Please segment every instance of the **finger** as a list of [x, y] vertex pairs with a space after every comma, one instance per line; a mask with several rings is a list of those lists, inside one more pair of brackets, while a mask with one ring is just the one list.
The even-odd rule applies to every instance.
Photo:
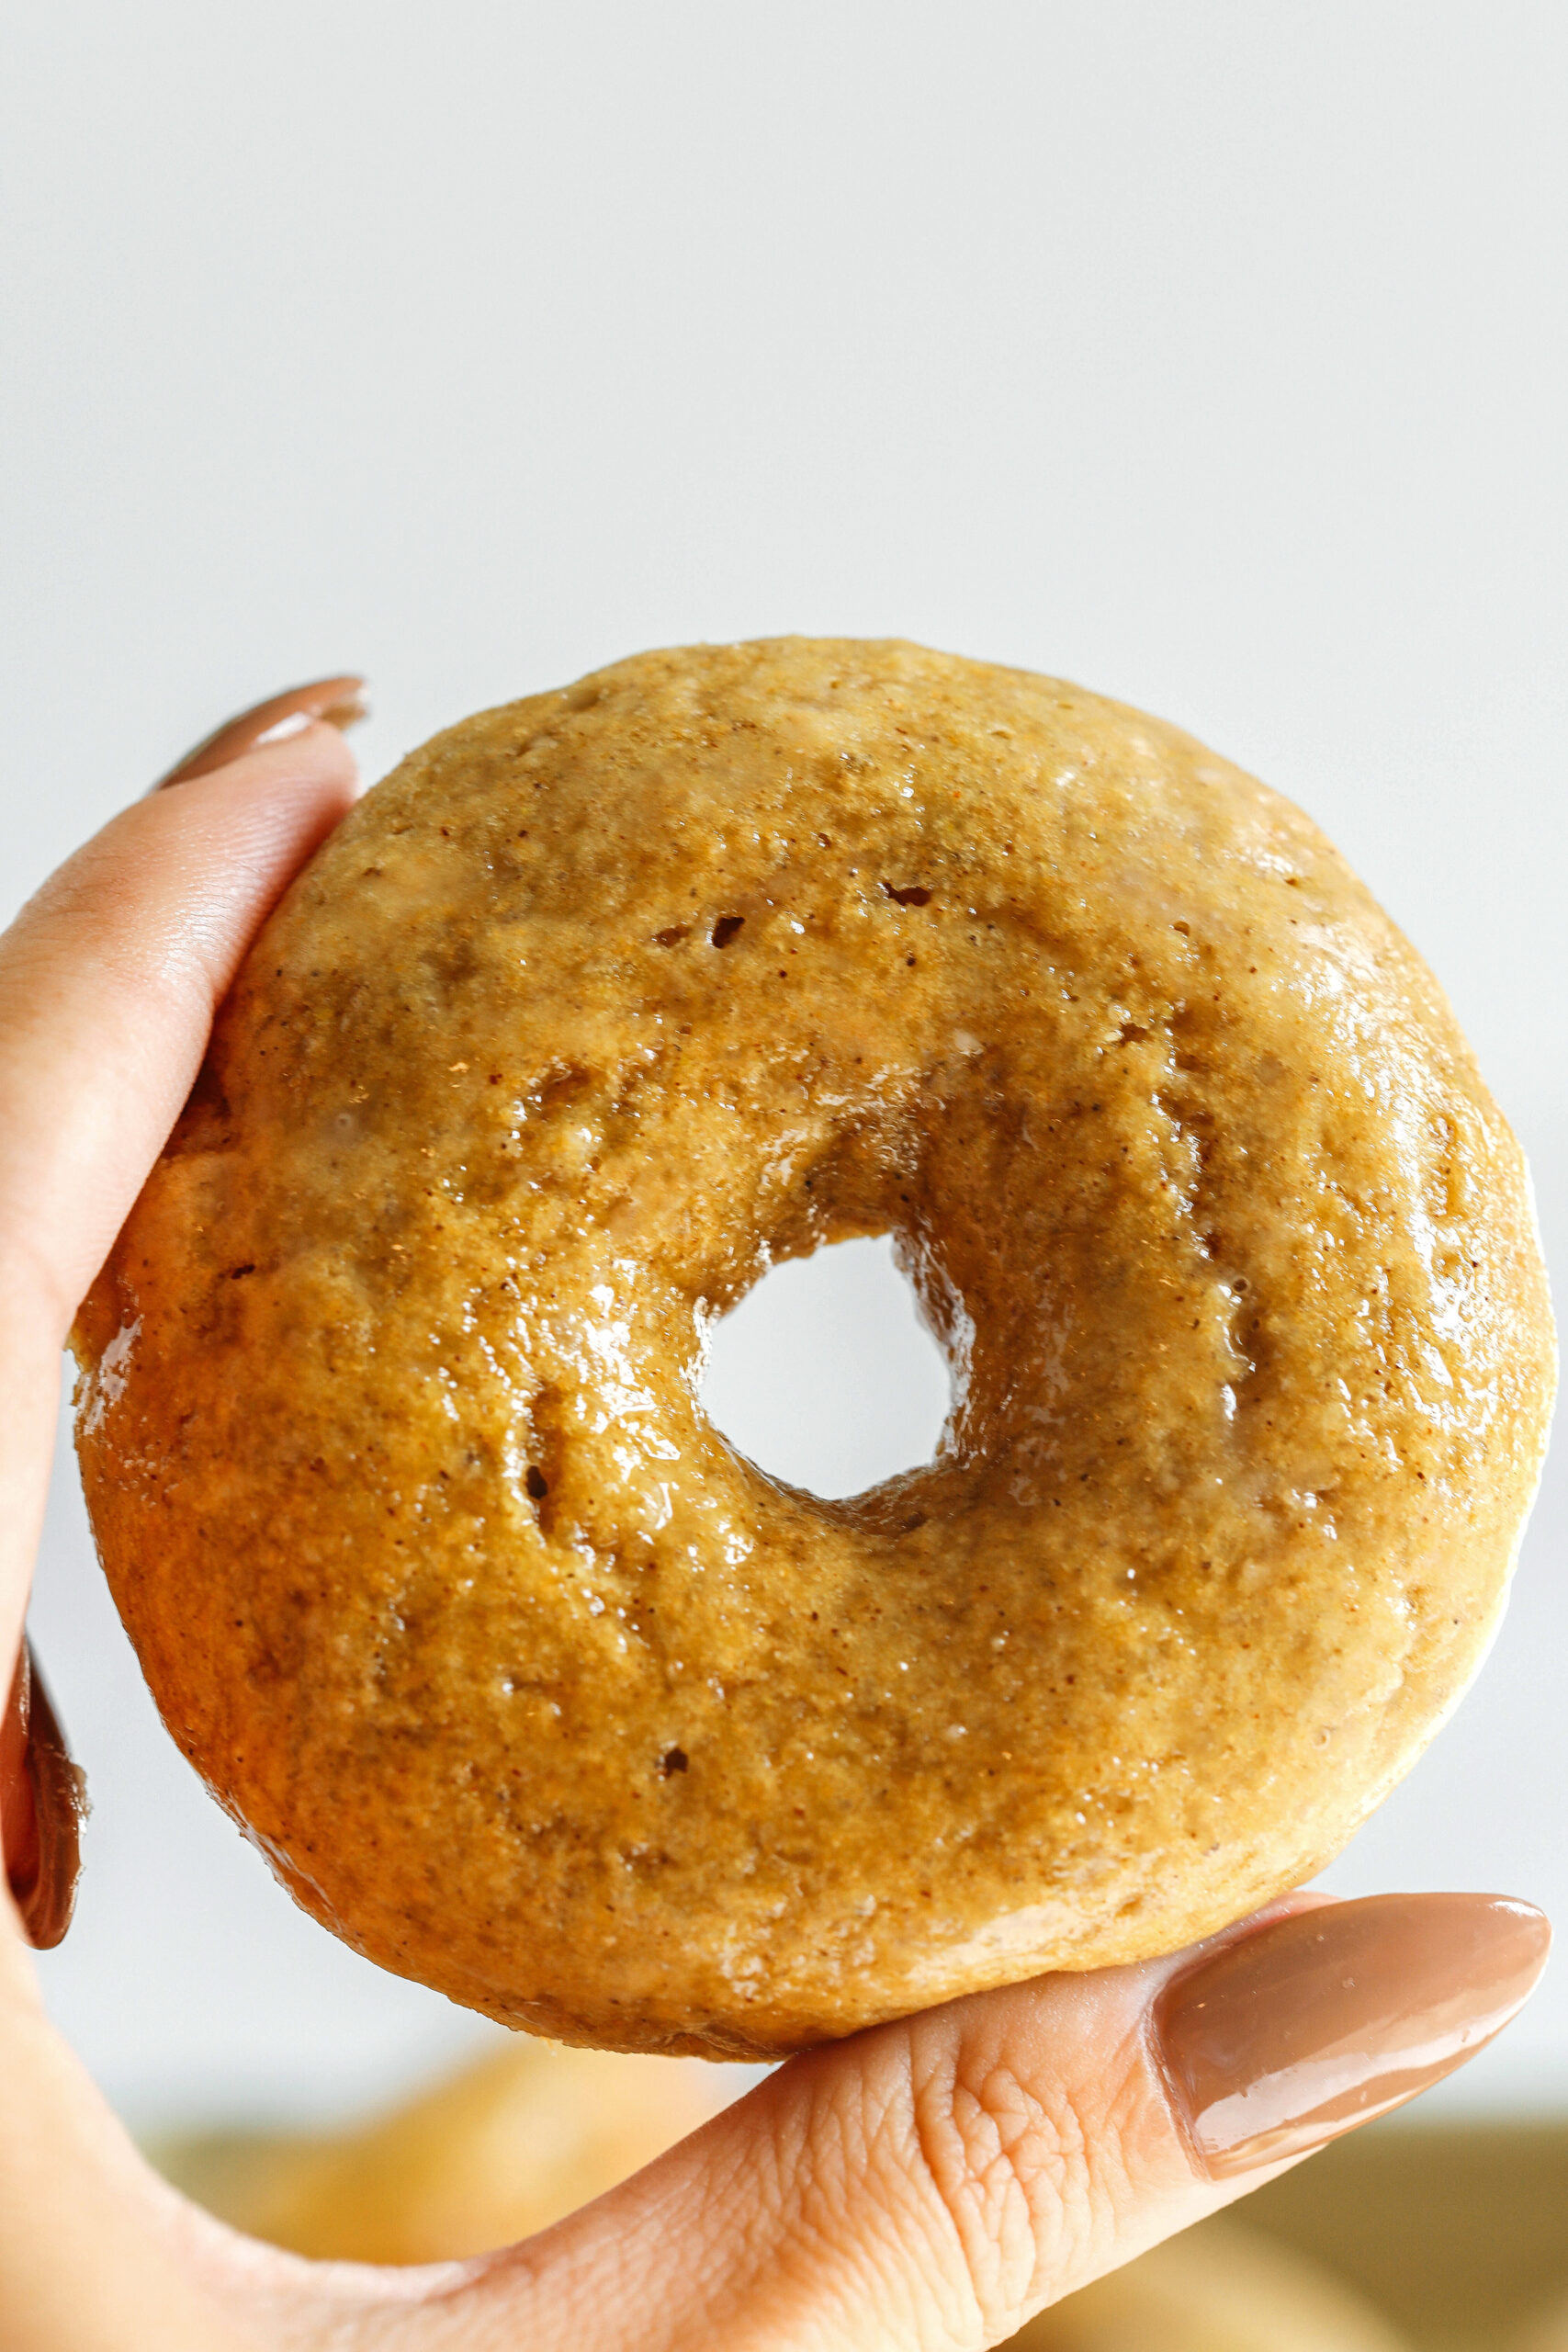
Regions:
[[303, 731], [126, 809], [50, 880], [0, 941], [0, 1656], [10, 1668], [41, 1510], [58, 1393], [60, 1351], [72, 1318], [167, 1135], [197, 1071], [214, 1012], [263, 918], [302, 860], [347, 809], [356, 790], [354, 760], [334, 727], [310, 722]]
[[313, 723], [303, 732], [126, 809], [44, 886], [0, 943], [0, 1233], [13, 1273], [24, 1254], [57, 1329], [63, 1333], [195, 1079], [214, 1010], [259, 923], [298, 865], [349, 806], [355, 788], [354, 760], [334, 728]]
[[344, 731], [367, 715], [364, 679], [356, 673], [342, 673], [285, 690], [210, 731], [176, 762], [152, 789], [155, 791], [200, 777], [228, 764], [254, 748], [300, 734], [312, 720], [324, 721]]
[[1475, 2052], [1518, 2010], [1543, 1967], [1550, 1930], [1532, 1907], [1485, 1896], [1427, 1894], [1335, 1905], [1310, 1900], [1176, 1960], [1035, 1983], [974, 1997], [793, 2061], [743, 2102], [599, 2205], [494, 2262], [451, 2312], [454, 2344], [595, 2347], [722, 2343], [739, 2352], [886, 2352], [996, 2344], [1043, 2306], [1212, 2211], [1309, 2149], [1401, 2103]]
[[0, 1934], [0, 2076], [6, 2091], [5, 2128], [0, 2135], [0, 2336], [6, 2352], [231, 2352], [257, 2351], [238, 2278], [228, 2294], [208, 2291], [189, 2254], [203, 2218], [182, 2209], [150, 2171], [80, 2064], [44, 2015], [35, 1982], [19, 1941]]

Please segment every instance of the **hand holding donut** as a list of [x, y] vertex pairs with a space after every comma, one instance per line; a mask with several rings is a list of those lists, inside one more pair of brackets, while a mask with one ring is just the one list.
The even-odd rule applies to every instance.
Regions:
[[[411, 2274], [317, 2267], [243, 2241], [184, 2204], [147, 2170], [41, 2011], [18, 1913], [0, 1938], [0, 2067], [7, 2126], [0, 2148], [0, 2314], [16, 2352], [184, 2352], [234, 2346], [976, 2346], [998, 2341], [1032, 2312], [1227, 2201], [1276, 2164], [1403, 2099], [1479, 2048], [1518, 2008], [1544, 1961], [1545, 1924], [1529, 1907], [1485, 1897], [1432, 1896], [1328, 1905], [1300, 1900], [1174, 1958], [1033, 1981], [958, 1999], [792, 2059], [749, 2097], [621, 2189], [518, 2250]], [[197, 1079], [213, 1015], [259, 926], [292, 874], [353, 801], [353, 765], [338, 734], [318, 723], [251, 749], [276, 709], [231, 733], [226, 762], [129, 809], [54, 878], [0, 944], [0, 1630], [7, 1668], [16, 1657], [51, 1450], [62, 1344]], [[37, 1892], [42, 1856], [64, 1850], [51, 1794], [69, 1780], [28, 1763], [19, 1716], [8, 1739], [0, 1802], [12, 1874]]]

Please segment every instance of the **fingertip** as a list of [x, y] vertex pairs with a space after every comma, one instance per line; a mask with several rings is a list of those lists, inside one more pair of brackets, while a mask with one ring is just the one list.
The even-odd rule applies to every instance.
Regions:
[[320, 722], [343, 732], [369, 715], [365, 678], [358, 673], [337, 673], [281, 691], [228, 720], [206, 735], [151, 787], [153, 794], [192, 782], [232, 763], [252, 750], [296, 737]]
[[257, 931], [295, 875], [351, 808], [359, 792], [357, 763], [337, 727], [311, 718], [299, 733], [254, 747], [218, 768], [129, 806], [44, 885], [0, 942], [0, 1217], [28, 1241], [25, 1253], [50, 1315], [68, 1321], [152, 1164], [197, 1073], [214, 1012]]
[[1375, 1895], [1275, 1917], [1256, 1932], [1192, 1956], [1164, 1984], [1152, 2010], [1154, 2045], [1193, 2166], [1210, 2180], [1231, 2180], [1306, 2153], [1407, 2102], [1478, 2053], [1511, 2021], [1538, 1983], [1551, 1947], [1550, 1923], [1534, 1905], [1488, 1894], [1443, 1893]]
[[176, 788], [161, 785], [150, 797], [156, 810], [170, 812], [172, 822], [188, 822], [190, 810], [204, 805], [230, 806], [279, 799], [297, 808], [301, 800], [320, 799], [323, 811], [336, 820], [361, 795], [365, 788], [355, 752], [339, 728], [329, 720], [305, 718], [298, 729], [258, 742], [220, 765], [180, 781]]
[[181, 923], [191, 944], [206, 933], [197, 909], [220, 904], [247, 930], [253, 929], [268, 903], [354, 806], [365, 789], [355, 753], [336, 726], [308, 718], [298, 732], [254, 746], [222, 765], [154, 791], [127, 808], [100, 840], [120, 863], [127, 882], [150, 865], [177, 877]]

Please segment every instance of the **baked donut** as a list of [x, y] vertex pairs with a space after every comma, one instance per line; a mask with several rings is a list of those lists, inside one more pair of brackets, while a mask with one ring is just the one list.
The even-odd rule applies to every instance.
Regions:
[[[458, 724], [402, 763], [328, 841], [269, 921], [218, 1022], [204, 1074], [80, 1318], [79, 1447], [95, 1528], [117, 1600], [173, 1736], [302, 1905], [366, 1954], [513, 2026], [622, 2049], [769, 2057], [981, 1986], [1180, 1947], [1313, 1874], [1407, 1768], [1461, 1691], [1490, 1640], [1541, 1457], [1553, 1373], [1549, 1310], [1522, 1160], [1427, 970], [1323, 837], [1296, 809], [1170, 727], [1065, 684], [897, 644], [787, 639], [653, 653]], [[783, 1486], [729, 1446], [700, 1409], [705, 1333], [773, 1262], [844, 1238], [890, 1232], [953, 1372], [953, 1411], [932, 1463], [842, 1502]]]

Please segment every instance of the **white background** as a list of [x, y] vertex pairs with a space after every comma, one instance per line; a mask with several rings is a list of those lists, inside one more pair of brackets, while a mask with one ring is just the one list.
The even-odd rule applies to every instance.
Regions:
[[[1535, 1160], [1548, 1238], [1568, 1248], [1563, 769], [1568, 713], [1563, 291], [1568, 17], [1557, 4], [1117, 0], [540, 6], [395, 0], [58, 0], [10, 10], [0, 89], [9, 350], [3, 379], [3, 874], [6, 906], [211, 722], [294, 678], [360, 663], [374, 681], [371, 774], [447, 719], [650, 644], [788, 630], [897, 634], [1075, 677], [1179, 720], [1303, 802], [1333, 833], [1437, 967]], [[67, 1473], [57, 1491], [33, 1623], [96, 1798], [78, 1928], [43, 1970], [51, 2002], [113, 2093], [135, 2117], [334, 2111], [431, 2066], [483, 2030], [433, 1996], [375, 1973], [293, 1912], [163, 1739], [103, 1596]], [[1465, 1711], [1333, 1875], [1337, 1886], [1494, 1886], [1568, 1908], [1563, 1476], [1544, 1495], [1503, 1640]], [[840, 1282], [824, 1263], [771, 1283], [729, 1331], [713, 1394], [731, 1432], [814, 1484], [850, 1484], [926, 1450], [938, 1393], [899, 1294], [867, 1244]], [[1445, 2097], [1568, 2104], [1568, 1967], [1502, 2045]]]

